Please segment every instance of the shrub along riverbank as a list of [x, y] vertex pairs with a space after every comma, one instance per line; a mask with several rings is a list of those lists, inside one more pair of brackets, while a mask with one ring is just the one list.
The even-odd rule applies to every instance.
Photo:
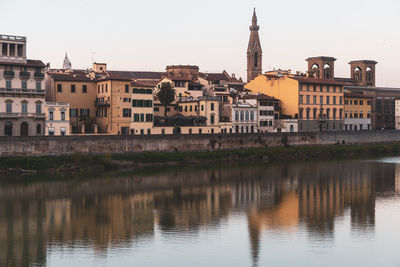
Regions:
[[37, 157], [33, 156], [7, 157], [0, 158], [0, 174], [35, 174], [40, 173], [65, 174], [69, 175], [70, 173], [98, 171], [118, 169], [129, 169], [138, 167], [149, 166], [191, 164], [209, 164], [231, 162], [251, 163], [258, 162], [262, 163], [273, 162], [286, 162], [295, 161], [318, 160], [357, 159], [400, 155], [400, 143], [390, 143], [386, 144], [346, 145], [297, 146], [267, 148], [225, 151], [193, 152], [159, 152], [143, 153], [121, 154], [104, 154], [100, 155], [75, 153], [70, 155], [56, 156], [43, 156]]

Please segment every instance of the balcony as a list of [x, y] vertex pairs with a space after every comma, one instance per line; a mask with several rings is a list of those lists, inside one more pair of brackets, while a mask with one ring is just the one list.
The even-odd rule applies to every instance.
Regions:
[[6, 79], [10, 79], [14, 78], [15, 74], [14, 71], [10, 70], [12, 71], [6, 71], [8, 70], [4, 71], [4, 78]]
[[39, 72], [35, 72], [34, 74], [34, 78], [37, 80], [40, 80], [44, 79], [44, 73]]
[[104, 101], [101, 99], [96, 99], [95, 104], [96, 107], [110, 107], [110, 101], [106, 100]]
[[23, 72], [20, 72], [20, 78], [23, 79], [29, 79], [30, 75], [30, 73], [25, 71], [21, 71]]
[[0, 88], [0, 94], [3, 95], [23, 96], [27, 96], [44, 97], [45, 93], [45, 90], [33, 89], [25, 89], [7, 88]]
[[44, 119], [46, 118], [46, 114], [44, 113], [12, 113], [14, 112], [9, 113], [5, 112], [7, 113], [2, 112], [1, 114], [0, 112], [0, 119], [16, 119], [23, 118], [40, 119]]

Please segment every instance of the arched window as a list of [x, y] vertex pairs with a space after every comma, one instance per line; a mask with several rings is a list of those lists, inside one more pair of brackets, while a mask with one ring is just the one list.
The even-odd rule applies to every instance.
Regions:
[[258, 52], [255, 52], [254, 57], [254, 67], [257, 68], [258, 66]]
[[354, 77], [353, 77], [355, 81], [362, 81], [362, 71], [360, 67], [356, 67], [354, 71]]
[[373, 71], [369, 66], [366, 70], [366, 74], [367, 84], [369, 85], [373, 85], [374, 80], [374, 76]]
[[242, 110], [240, 113], [240, 121], [244, 121], [244, 113]]
[[254, 111], [251, 111], [250, 114], [250, 120], [253, 121], [254, 121]]
[[290, 125], [290, 132], [294, 132], [294, 126], [292, 125]]
[[319, 76], [319, 68], [318, 64], [314, 64], [311, 69], [312, 75], [313, 73], [314, 78], [319, 78], [320, 74]]
[[249, 111], [246, 111], [246, 121], [249, 121]]
[[332, 73], [331, 66], [329, 64], [325, 64], [324, 69], [324, 78], [328, 79], [332, 78]]
[[329, 120], [330, 117], [330, 110], [328, 107], [326, 110], [326, 115]]
[[13, 135], [12, 130], [13, 130], [13, 126], [12, 122], [8, 121], [5, 124], [4, 132], [5, 136], [11, 136]]
[[239, 119], [239, 113], [237, 110], [235, 113], [235, 121], [238, 121]]

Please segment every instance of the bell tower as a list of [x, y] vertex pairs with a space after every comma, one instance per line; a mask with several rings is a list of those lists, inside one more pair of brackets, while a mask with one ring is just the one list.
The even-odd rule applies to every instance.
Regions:
[[255, 8], [254, 10], [252, 20], [252, 24], [250, 27], [250, 36], [248, 48], [247, 53], [247, 80], [248, 82], [252, 80], [262, 73], [262, 50], [258, 32], [259, 31], [259, 27], [257, 24], [257, 18]]

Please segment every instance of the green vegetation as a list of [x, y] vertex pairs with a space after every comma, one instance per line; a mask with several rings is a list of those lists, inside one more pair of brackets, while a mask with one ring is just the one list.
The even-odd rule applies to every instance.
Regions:
[[280, 147], [257, 149], [249, 149], [226, 151], [192, 152], [154, 152], [123, 154], [108, 154], [96, 155], [76, 153], [69, 155], [60, 156], [24, 157], [8, 157], [0, 158], [0, 170], [6, 171], [10, 168], [16, 168], [28, 170], [36, 170], [40, 173], [64, 173], [69, 174], [82, 172], [124, 169], [141, 166], [191, 164], [212, 164], [228, 162], [240, 162], [245, 163], [264, 162], [286, 162], [312, 160], [358, 159], [400, 155], [400, 143], [390, 143], [388, 144], [350, 145], [301, 146]]
[[158, 99], [164, 107], [164, 117], [168, 116], [167, 115], [167, 107], [174, 101], [176, 92], [175, 91], [172, 86], [171, 83], [167, 82], [163, 82], [160, 88], [156, 94], [156, 95]]

